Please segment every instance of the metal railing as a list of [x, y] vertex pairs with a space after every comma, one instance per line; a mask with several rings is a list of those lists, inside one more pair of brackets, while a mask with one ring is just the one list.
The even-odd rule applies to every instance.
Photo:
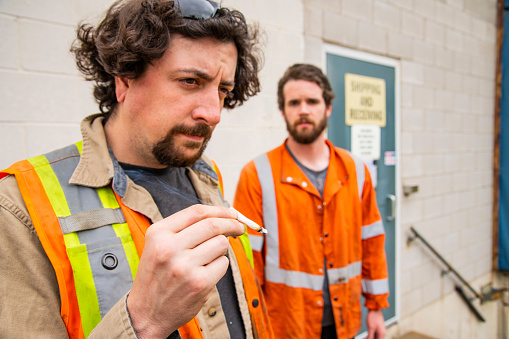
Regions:
[[442, 263], [446, 266], [447, 270], [442, 271], [442, 276], [443, 276], [449, 273], [453, 273], [461, 283], [467, 287], [474, 295], [474, 298], [469, 298], [465, 293], [461, 286], [457, 284], [455, 286], [456, 291], [474, 314], [479, 321], [485, 322], [485, 319], [482, 315], [477, 309], [473, 303], [473, 300], [479, 299], [481, 303], [484, 302], [484, 296], [476, 291], [459, 273], [458, 271], [454, 269], [450, 263], [445, 260], [441, 254], [418, 232], [416, 231], [414, 227], [410, 227], [410, 229], [415, 235], [408, 237], [407, 241], [408, 245], [416, 239], [419, 239]]

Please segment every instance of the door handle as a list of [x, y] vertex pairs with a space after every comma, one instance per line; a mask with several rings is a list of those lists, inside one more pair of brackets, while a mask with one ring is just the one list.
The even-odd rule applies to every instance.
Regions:
[[389, 200], [390, 214], [387, 215], [386, 218], [388, 221], [392, 221], [395, 220], [396, 210], [396, 196], [391, 194], [388, 194], [385, 198]]

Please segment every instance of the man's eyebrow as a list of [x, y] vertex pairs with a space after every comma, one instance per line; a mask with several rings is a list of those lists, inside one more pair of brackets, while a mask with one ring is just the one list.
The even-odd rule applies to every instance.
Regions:
[[[206, 73], [199, 70], [193, 69], [182, 69], [175, 71], [178, 73], [185, 73], [196, 76], [203, 79], [207, 81], [212, 81], [213, 79], [210, 75]], [[222, 81], [220, 84], [224, 86], [230, 87], [234, 87], [235, 84], [234, 81]]]

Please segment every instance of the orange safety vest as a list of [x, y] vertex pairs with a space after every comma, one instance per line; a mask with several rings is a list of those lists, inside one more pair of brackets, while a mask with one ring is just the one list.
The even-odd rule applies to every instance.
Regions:
[[[109, 186], [96, 189], [82, 186], [67, 185], [79, 191], [96, 191], [104, 207], [79, 214], [65, 209], [65, 190], [61, 187], [68, 184], [62, 180], [60, 185], [51, 168], [55, 163], [63, 163], [68, 166], [64, 171], [70, 177], [75, 167], [69, 164], [69, 159], [75, 163], [79, 160], [82, 142], [54, 152], [59, 158], [55, 161], [48, 161], [45, 155], [18, 162], [0, 173], [0, 178], [9, 174], [15, 175], [20, 190], [42, 245], [55, 270], [61, 296], [61, 316], [70, 338], [85, 338], [101, 319], [84, 319], [90, 317], [83, 300], [90, 300], [80, 281], [81, 277], [87, 275], [77, 270], [73, 271], [73, 265], [84, 265], [75, 263], [75, 248], [70, 248], [69, 244], [77, 241], [77, 247], [84, 247], [76, 239], [76, 231], [88, 230], [87, 226], [96, 229], [106, 226], [116, 226], [115, 231], [125, 249], [127, 260], [134, 280], [135, 272], [145, 244], [145, 233], [150, 224], [148, 218], [124, 205], [121, 199]], [[238, 263], [251, 319], [254, 337], [271, 339], [273, 336], [260, 286], [245, 252], [240, 237], [230, 237], [229, 241]], [[195, 318], [178, 330], [182, 338], [203, 338], [198, 320]], [[91, 221], [83, 221], [83, 214], [92, 213], [108, 225], [89, 225]], [[118, 258], [111, 255], [102, 261], [109, 260]], [[84, 321], [87, 325], [84, 332]], [[104, 197], [110, 195], [110, 199]], [[68, 233], [63, 231], [69, 229]]]

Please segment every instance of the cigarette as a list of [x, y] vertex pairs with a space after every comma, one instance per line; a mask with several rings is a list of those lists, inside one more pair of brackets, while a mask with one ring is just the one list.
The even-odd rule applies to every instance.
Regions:
[[268, 232], [267, 230], [259, 225], [253, 221], [249, 219], [242, 214], [238, 211], [232, 207], [229, 208], [233, 210], [234, 211], [236, 211], [238, 215], [237, 218], [238, 221], [243, 223], [249, 227], [257, 232], [264, 234], [267, 234]]

